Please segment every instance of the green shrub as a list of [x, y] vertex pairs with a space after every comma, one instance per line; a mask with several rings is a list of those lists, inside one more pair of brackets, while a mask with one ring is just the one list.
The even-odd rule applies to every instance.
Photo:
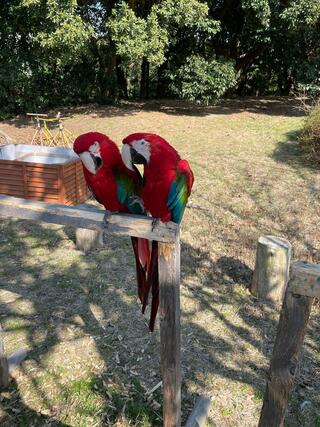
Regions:
[[236, 80], [236, 74], [233, 62], [222, 61], [215, 59], [208, 61], [205, 58], [198, 55], [192, 55], [187, 58], [185, 64], [178, 68], [172, 77], [171, 89], [175, 95], [185, 100], [197, 103], [208, 104], [215, 101], [225, 94], [225, 92], [235, 84]]
[[299, 141], [304, 150], [308, 155], [311, 159], [315, 160], [320, 164], [320, 105], [315, 106], [305, 121], [302, 131], [299, 137]]

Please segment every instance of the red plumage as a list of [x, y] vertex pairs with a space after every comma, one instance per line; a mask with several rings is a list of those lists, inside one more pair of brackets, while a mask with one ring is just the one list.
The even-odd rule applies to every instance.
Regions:
[[[130, 212], [127, 206], [119, 200], [118, 191], [119, 182], [116, 180], [120, 177], [125, 177], [135, 189], [138, 196], [142, 189], [142, 178], [137, 170], [131, 171], [123, 163], [118, 147], [112, 140], [102, 133], [96, 132], [90, 132], [77, 137], [74, 143], [74, 150], [80, 157], [84, 152], [89, 158], [101, 159], [101, 163], [97, 168], [95, 173], [90, 172], [83, 162], [84, 176], [89, 187], [98, 201], [110, 212], [119, 212], [126, 213]], [[147, 272], [149, 268], [150, 260], [150, 250], [148, 240], [131, 237], [136, 263], [136, 270], [138, 286], [138, 296], [143, 304], [147, 290]], [[97, 142], [99, 145], [94, 146]]]
[[[144, 156], [144, 174], [143, 179], [144, 185], [141, 194], [145, 208], [154, 218], [160, 218], [162, 222], [172, 221], [180, 223], [189, 196], [194, 182], [194, 177], [191, 169], [187, 161], [181, 159], [177, 151], [163, 138], [158, 135], [149, 133], [136, 133], [128, 136], [123, 140], [123, 144], [131, 146], [130, 150], [136, 155], [139, 154], [139, 163]], [[150, 269], [148, 277], [148, 291], [143, 306], [143, 311], [147, 303], [148, 295], [150, 287], [152, 288], [152, 302], [150, 322], [149, 327], [153, 330], [159, 302], [158, 263], [158, 246], [157, 242], [152, 242], [152, 249]]]
[[105, 208], [111, 212], [128, 212], [128, 208], [123, 204], [119, 202], [117, 195], [117, 187], [115, 175], [121, 173], [128, 174], [135, 184], [141, 188], [141, 178], [133, 171], [128, 170], [122, 161], [118, 147], [110, 138], [103, 134], [98, 132], [90, 132], [81, 135], [76, 138], [73, 149], [78, 155], [89, 150], [90, 146], [95, 142], [98, 142], [100, 146], [100, 153], [103, 163], [96, 173], [97, 174], [92, 174], [83, 164], [83, 171], [88, 186], [98, 200]]
[[190, 166], [186, 160], [182, 160], [178, 153], [165, 139], [158, 135], [150, 133], [135, 133], [128, 136], [123, 140], [123, 144], [127, 144], [131, 145], [134, 141], [145, 140], [150, 143], [150, 161], [144, 167], [144, 184], [141, 196], [143, 200], [145, 209], [150, 212], [153, 217], [160, 218], [162, 222], [167, 222], [173, 219], [167, 204], [167, 200], [171, 185], [175, 179], [178, 171], [186, 174], [188, 183], [188, 195], [190, 195], [194, 179]]

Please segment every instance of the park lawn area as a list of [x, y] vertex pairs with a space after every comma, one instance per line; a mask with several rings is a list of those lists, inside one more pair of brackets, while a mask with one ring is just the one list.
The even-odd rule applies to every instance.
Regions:
[[[190, 163], [196, 177], [190, 206], [186, 211], [182, 226], [182, 258], [181, 301], [183, 386], [183, 421], [189, 415], [198, 394], [207, 393], [213, 397], [209, 426], [252, 427], [257, 425], [261, 408], [267, 371], [277, 325], [279, 308], [256, 300], [247, 290], [251, 280], [257, 239], [261, 234], [272, 234], [289, 239], [293, 246], [294, 259], [320, 262], [320, 177], [317, 168], [305, 161], [295, 138], [305, 118], [294, 101], [274, 99], [227, 100], [214, 107], [193, 107], [175, 102], [131, 103], [101, 108], [93, 106], [66, 110], [66, 126], [76, 134], [91, 130], [104, 132], [119, 143], [127, 134], [138, 131], [150, 131], [162, 134]], [[13, 220], [0, 220], [0, 319], [8, 354], [23, 346], [30, 350], [28, 358], [16, 374], [9, 390], [0, 394], [0, 426], [161, 426], [161, 389], [147, 393], [160, 382], [159, 363], [159, 328], [152, 334], [148, 332], [147, 318], [141, 315], [136, 293], [134, 263], [129, 239], [107, 237], [105, 247], [85, 255], [75, 249], [75, 231], [67, 227]], [[314, 305], [293, 394], [286, 419], [286, 427], [320, 427], [320, 398], [319, 307]], [[33, 130], [22, 117], [0, 123], [0, 128], [19, 142], [31, 141]]]

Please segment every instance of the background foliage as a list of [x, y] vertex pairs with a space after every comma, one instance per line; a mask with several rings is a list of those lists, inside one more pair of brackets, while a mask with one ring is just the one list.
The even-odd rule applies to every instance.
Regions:
[[306, 119], [302, 130], [299, 136], [299, 141], [304, 150], [310, 159], [315, 161], [320, 165], [320, 104], [315, 105]]
[[94, 102], [107, 103], [119, 98], [178, 97], [197, 102], [211, 102], [227, 93], [262, 95], [272, 93], [288, 94], [294, 90], [306, 91], [315, 94], [320, 91], [320, 3], [313, 0], [181, 0], [13, 0], [0, 2], [0, 109], [2, 117], [11, 114], [28, 110], [39, 110], [58, 105]]

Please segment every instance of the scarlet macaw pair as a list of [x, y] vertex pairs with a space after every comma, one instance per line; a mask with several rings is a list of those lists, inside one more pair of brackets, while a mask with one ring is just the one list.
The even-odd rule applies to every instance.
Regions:
[[[98, 201], [110, 212], [121, 212], [137, 214], [150, 214], [164, 222], [172, 221], [180, 224], [194, 180], [192, 171], [187, 161], [181, 159], [176, 150], [160, 136], [148, 133], [137, 133], [129, 135], [124, 139], [121, 156], [117, 145], [105, 135], [97, 132], [90, 132], [77, 137], [74, 143], [74, 150], [82, 160], [85, 179], [89, 187]], [[132, 237], [132, 243], [135, 256], [138, 287], [138, 295], [142, 304], [142, 309], [144, 313], [148, 300], [149, 289], [152, 288], [152, 301], [149, 328], [153, 330], [159, 303], [158, 258], [158, 243], [153, 240], [151, 258], [148, 240]], [[144, 164], [144, 174], [142, 178], [135, 164]]]

